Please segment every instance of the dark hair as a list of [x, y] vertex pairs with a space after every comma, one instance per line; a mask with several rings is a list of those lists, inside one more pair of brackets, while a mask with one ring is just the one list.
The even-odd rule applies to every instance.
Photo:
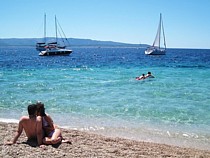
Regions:
[[36, 107], [38, 113], [39, 112], [41, 116], [46, 116], [45, 111], [44, 104], [40, 102], [36, 103]]
[[151, 72], [148, 72], [148, 74], [151, 74]]
[[31, 115], [35, 115], [36, 113], [36, 104], [31, 104], [29, 105], [28, 106], [28, 114]]

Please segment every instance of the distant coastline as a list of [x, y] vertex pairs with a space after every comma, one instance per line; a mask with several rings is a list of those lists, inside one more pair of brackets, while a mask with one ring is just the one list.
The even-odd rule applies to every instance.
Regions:
[[[86, 39], [68, 38], [69, 43], [71, 47], [99, 47], [97, 48], [104, 47], [123, 47], [140, 48], [145, 48], [149, 46], [148, 44], [133, 44], [117, 42], [109, 41], [103, 41], [87, 39]], [[37, 42], [40, 42], [44, 40], [41, 38], [1, 38], [0, 41], [0, 46], [25, 46], [34, 47]], [[49, 37], [48, 36], [47, 41], [52, 41], [55, 39], [51, 37]]]

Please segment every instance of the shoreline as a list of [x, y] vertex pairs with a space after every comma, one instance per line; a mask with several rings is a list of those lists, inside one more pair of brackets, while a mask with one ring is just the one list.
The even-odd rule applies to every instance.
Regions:
[[[96, 125], [98, 121], [100, 122], [100, 120], [89, 120], [91, 122], [95, 121], [94, 123], [87, 126], [86, 124], [71, 124], [71, 126], [65, 125], [59, 125], [63, 123], [61, 123], [57, 122], [56, 124], [60, 126], [58, 127], [63, 129], [70, 130], [74, 130], [100, 135], [111, 138], [115, 138], [119, 137], [119, 138], [137, 141], [144, 142], [148, 142], [160, 144], [164, 144], [173, 146], [177, 146], [183, 148], [191, 148], [201, 150], [205, 150], [210, 151], [209, 146], [209, 140], [207, 143], [204, 139], [200, 140], [194, 136], [198, 136], [193, 134], [186, 131], [182, 131], [176, 130], [178, 131], [173, 131], [173, 129], [169, 129], [166, 125], [162, 127], [163, 131], [158, 131], [156, 127], [155, 126], [156, 131], [150, 131], [151, 127], [152, 126], [142, 125], [145, 127], [141, 127], [141, 130], [136, 129], [132, 127], [130, 127], [129, 131], [128, 129], [120, 128], [111, 128], [107, 127], [97, 128], [101, 125], [98, 126]], [[0, 122], [9, 123], [17, 123], [20, 121], [17, 119], [6, 119], [0, 118]], [[58, 120], [60, 118], [58, 118], [54, 120]], [[183, 129], [183, 126], [179, 128]], [[72, 120], [72, 117], [71, 119], [68, 120]], [[154, 128], [154, 123], [153, 126]], [[168, 130], [163, 130], [166, 129]]]
[[0, 122], [0, 138], [3, 140], [1, 144], [1, 151], [0, 157], [41, 157], [39, 156], [46, 157], [99, 157], [160, 157], [201, 157], [205, 158], [210, 157], [210, 151], [190, 148], [186, 148], [175, 146], [163, 144], [154, 143], [138, 141], [121, 138], [113, 138], [96, 134], [75, 130], [66, 129], [62, 128], [62, 134], [64, 138], [71, 140], [72, 144], [66, 144], [64, 143], [54, 147], [50, 145], [46, 146], [44, 150], [40, 148], [32, 146], [26, 143], [27, 139], [25, 137], [24, 131], [18, 140], [18, 144], [15, 144], [11, 146], [3, 145], [4, 142], [12, 139], [14, 135], [15, 130], [17, 130], [17, 123], [10, 123]]

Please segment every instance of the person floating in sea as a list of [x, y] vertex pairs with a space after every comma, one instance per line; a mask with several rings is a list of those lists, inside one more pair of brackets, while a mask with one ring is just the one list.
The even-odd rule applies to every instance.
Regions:
[[145, 74], [140, 75], [142, 76], [136, 77], [136, 80], [140, 80], [145, 79]]
[[141, 76], [137, 77], [136, 76], [136, 80], [143, 80], [147, 78], [155, 78], [150, 71], [149, 73], [148, 71], [147, 75], [143, 74]]
[[28, 139], [28, 141], [33, 140], [37, 140], [37, 143], [39, 147], [42, 147], [42, 137], [43, 139], [42, 130], [42, 120], [40, 116], [36, 116], [36, 108], [37, 110], [36, 104], [30, 104], [32, 105], [28, 105], [28, 115], [30, 116], [22, 116], [20, 119], [18, 126], [18, 130], [16, 131], [15, 136], [12, 141], [6, 142], [5, 145], [10, 145], [15, 144], [22, 133], [23, 129], [24, 130], [26, 135]]
[[151, 71], [150, 73], [149, 71], [145, 77], [146, 78], [156, 78], [152, 75]]

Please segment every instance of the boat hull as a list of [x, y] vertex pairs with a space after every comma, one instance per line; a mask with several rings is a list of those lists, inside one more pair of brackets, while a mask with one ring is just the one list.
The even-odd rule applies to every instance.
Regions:
[[68, 55], [72, 53], [72, 50], [64, 49], [58, 49], [54, 50], [49, 50], [41, 51], [39, 54], [39, 56], [55, 56]]
[[166, 54], [166, 50], [160, 49], [147, 49], [146, 51], [145, 49], [145, 54], [148, 55], [165, 55]]

